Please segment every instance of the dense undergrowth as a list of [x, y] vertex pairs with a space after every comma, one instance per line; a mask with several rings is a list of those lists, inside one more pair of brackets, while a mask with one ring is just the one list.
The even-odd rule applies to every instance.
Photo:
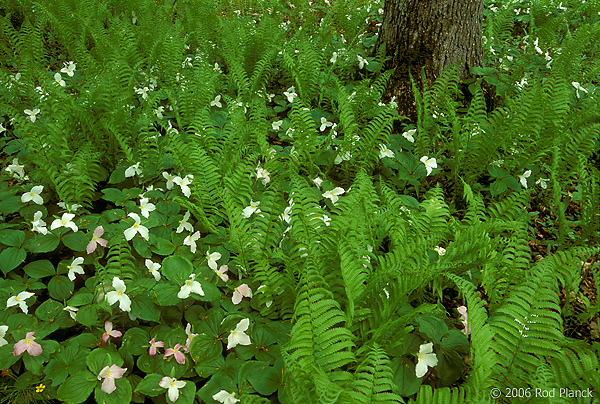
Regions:
[[[4, 403], [79, 402], [367, 403], [560, 402], [598, 402], [600, 394], [599, 363], [599, 153], [600, 3], [596, 1], [486, 1], [484, 36], [485, 67], [475, 71], [481, 78], [462, 83], [451, 68], [417, 97], [419, 120], [411, 123], [399, 116], [393, 103], [380, 102], [391, 72], [382, 70], [384, 55], [374, 48], [383, 3], [346, 1], [281, 3], [276, 1], [66, 0], [47, 2], [8, 0], [0, 8], [0, 125], [3, 168], [0, 180], [0, 301], [7, 304], [0, 314], [0, 394]], [[481, 86], [483, 81], [495, 89], [494, 109], [489, 113]]]

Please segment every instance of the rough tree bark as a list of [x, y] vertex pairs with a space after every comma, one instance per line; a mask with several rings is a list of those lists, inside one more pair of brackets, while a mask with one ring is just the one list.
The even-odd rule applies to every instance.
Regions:
[[388, 85], [385, 98], [396, 97], [399, 113], [408, 117], [413, 121], [417, 118], [412, 87], [409, 77], [409, 70], [421, 91], [420, 69], [424, 66], [428, 84], [432, 83], [446, 67], [460, 61], [460, 79], [470, 78], [469, 69], [474, 66], [483, 66], [483, 55], [481, 41], [483, 14], [483, 0], [385, 0], [383, 19], [376, 47], [386, 44], [386, 55], [391, 57], [385, 68], [397, 68]]

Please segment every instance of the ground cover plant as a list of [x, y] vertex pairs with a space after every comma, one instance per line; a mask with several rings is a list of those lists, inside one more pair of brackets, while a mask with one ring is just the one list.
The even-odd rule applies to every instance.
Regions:
[[599, 143], [600, 1], [486, 1], [483, 37], [486, 67], [474, 70], [478, 78], [462, 83], [451, 68], [416, 97], [418, 120], [411, 122], [398, 115], [394, 100], [381, 101], [392, 71], [383, 71], [384, 53], [374, 48], [384, 3], [373, 1], [322, 1], [306, 2], [186, 0], [55, 1], [7, 0], [0, 7], [0, 118], [2, 171], [0, 179], [0, 369], [0, 396], [3, 403], [65, 402], [70, 403], [334, 403], [597, 402], [600, 393], [599, 364]]

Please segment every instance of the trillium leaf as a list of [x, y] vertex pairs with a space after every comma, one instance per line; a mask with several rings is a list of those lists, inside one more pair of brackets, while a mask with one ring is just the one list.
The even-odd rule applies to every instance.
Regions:
[[56, 250], [60, 241], [59, 237], [51, 233], [44, 235], [40, 234], [36, 234], [35, 237], [28, 242], [28, 246], [29, 250], [33, 253], [41, 253], [50, 252]]
[[53, 299], [59, 300], [67, 300], [72, 296], [74, 288], [74, 283], [64, 276], [54, 276], [48, 284], [48, 291], [50, 295]]
[[43, 321], [47, 321], [54, 320], [63, 310], [63, 305], [55, 300], [50, 299], [45, 301], [36, 309], [35, 314], [38, 318]]
[[152, 373], [145, 376], [143, 380], [139, 383], [135, 390], [135, 391], [152, 397], [160, 394], [165, 392], [166, 390], [158, 385], [163, 377], [162, 375], [156, 373]]
[[180, 291], [180, 287], [173, 284], [174, 283], [161, 282], [159, 283], [149, 292], [150, 296], [154, 302], [161, 306], [172, 306], [176, 305], [182, 301], [177, 295]]
[[112, 393], [108, 394], [101, 390], [101, 384], [97, 384], [94, 392], [94, 396], [97, 403], [110, 404], [118, 404], [131, 403], [132, 395], [132, 388], [130, 383], [128, 379], [124, 377], [115, 380], [116, 389]]
[[17, 247], [21, 247], [25, 239], [25, 232], [18, 230], [2, 230], [0, 233], [0, 243], [9, 246]]
[[6, 195], [9, 194], [5, 192], [0, 195], [0, 214], [10, 214], [16, 212], [25, 205], [21, 200], [20, 196], [12, 195]]
[[140, 328], [135, 327], [127, 330], [124, 334], [122, 339], [123, 343], [128, 349], [132, 355], [140, 355], [147, 352], [148, 348], [142, 345], [147, 345], [150, 339], [147, 332], [146, 332]]
[[62, 236], [62, 241], [64, 245], [74, 251], [85, 251], [87, 246], [90, 241], [89, 237], [78, 231], [78, 232], [74, 233], [70, 232]]
[[162, 272], [165, 277], [176, 284], [183, 284], [189, 277], [193, 271], [193, 267], [191, 262], [186, 258], [178, 256], [169, 256], [163, 260], [162, 265]]
[[84, 402], [89, 396], [98, 382], [95, 376], [86, 371], [85, 372], [81, 372], [70, 377], [58, 388], [57, 396], [60, 401], [70, 404], [76, 404]]
[[32, 278], [38, 279], [49, 276], [52, 276], [56, 274], [55, 268], [49, 260], [37, 260], [26, 265], [24, 268], [25, 273]]
[[6, 274], [16, 268], [24, 262], [27, 256], [25, 249], [13, 247], [9, 247], [0, 253], [0, 268], [4, 274]]
[[131, 299], [131, 314], [138, 318], [147, 321], [160, 322], [160, 309], [154, 304], [149, 296], [140, 295]]

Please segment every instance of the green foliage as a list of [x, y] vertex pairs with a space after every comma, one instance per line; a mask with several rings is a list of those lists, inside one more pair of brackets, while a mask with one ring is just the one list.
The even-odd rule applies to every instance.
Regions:
[[[0, 298], [7, 306], [0, 314], [0, 354], [7, 380], [0, 389], [2, 402], [166, 402], [189, 403], [240, 399], [244, 403], [489, 403], [495, 387], [507, 402], [514, 388], [591, 390], [600, 395], [598, 338], [590, 324], [598, 324], [600, 275], [597, 264], [600, 196], [597, 46], [600, 30], [598, 2], [486, 2], [484, 34], [485, 67], [472, 70], [480, 78], [461, 83], [454, 65], [416, 96], [418, 119], [396, 132], [401, 123], [394, 100], [381, 102], [393, 71], [382, 71], [385, 54], [374, 49], [373, 23], [381, 22], [380, 3], [240, 1], [10, 1], [0, 8], [0, 120], [3, 169], [0, 178]], [[497, 106], [489, 113], [485, 96], [493, 89]], [[462, 301], [468, 314], [462, 323], [455, 319]], [[525, 389], [523, 402], [537, 402]]]

